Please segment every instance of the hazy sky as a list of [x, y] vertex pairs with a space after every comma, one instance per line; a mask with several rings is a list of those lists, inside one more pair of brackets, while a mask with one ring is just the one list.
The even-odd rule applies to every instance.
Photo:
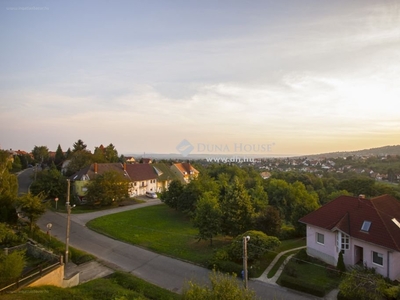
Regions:
[[212, 153], [214, 145], [225, 145], [232, 152], [237, 145], [247, 145], [252, 153], [261, 145], [271, 144], [269, 155], [306, 154], [345, 150], [352, 150], [400, 144], [400, 1], [352, 0], [220, 1], [150, 1], [3, 1], [0, 6], [0, 148], [31, 151], [35, 145], [44, 145], [54, 151], [59, 143], [65, 151], [81, 138], [92, 151], [96, 145], [113, 143], [120, 154], [137, 153], [178, 153], [176, 146], [185, 139], [194, 146], [193, 154], [207, 147]]

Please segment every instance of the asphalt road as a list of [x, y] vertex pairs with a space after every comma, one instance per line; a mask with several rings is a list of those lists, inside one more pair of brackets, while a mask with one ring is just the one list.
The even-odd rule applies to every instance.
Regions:
[[[105, 264], [115, 269], [123, 270], [131, 273], [143, 279], [156, 285], [178, 293], [182, 292], [184, 285], [189, 279], [201, 283], [209, 283], [209, 279], [210, 270], [179, 260], [152, 252], [139, 247], [122, 242], [89, 230], [85, 225], [90, 220], [101, 216], [127, 210], [158, 204], [159, 200], [150, 200], [146, 203], [131, 206], [121, 207], [110, 210], [84, 214], [71, 214], [70, 239], [70, 245], [77, 248], [94, 255]], [[307, 295], [288, 290], [279, 286], [263, 282], [249, 280], [249, 288], [253, 289], [261, 299], [290, 300], [320, 299], [320, 298]], [[37, 223], [43, 231], [47, 231], [46, 224], [52, 223], [51, 235], [62, 241], [66, 240], [66, 214], [59, 213], [48, 211], [41, 217]], [[31, 177], [34, 173], [34, 168], [30, 168], [20, 173], [18, 177], [19, 183], [19, 194], [27, 193], [31, 181]]]
[[[129, 272], [149, 282], [178, 293], [182, 292], [185, 282], [192, 280], [202, 283], [208, 283], [209, 270], [180, 260], [157, 254], [139, 247], [125, 243], [97, 233], [90, 230], [85, 226], [86, 222], [97, 217], [112, 213], [158, 204], [159, 201], [150, 200], [150, 202], [131, 206], [117, 208], [110, 211], [101, 211], [92, 213], [71, 215], [70, 240], [70, 245], [76, 248], [83, 250], [96, 256], [107, 265], [111, 267]], [[319, 298], [298, 293], [286, 289], [279, 286], [257, 281], [249, 281], [249, 288], [253, 289], [261, 299], [273, 299], [277, 300], [282, 299], [294, 300], [319, 299]], [[65, 241], [66, 233], [66, 215], [49, 211], [37, 222], [42, 230], [46, 231], [46, 224], [50, 222], [53, 226], [51, 232], [52, 236], [56, 237], [62, 241]]]

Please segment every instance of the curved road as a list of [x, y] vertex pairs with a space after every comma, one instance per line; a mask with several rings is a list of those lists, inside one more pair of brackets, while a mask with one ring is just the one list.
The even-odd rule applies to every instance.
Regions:
[[[158, 286], [180, 293], [186, 281], [191, 280], [202, 283], [209, 283], [209, 278], [210, 270], [185, 262], [155, 253], [133, 245], [125, 243], [97, 233], [88, 229], [85, 225], [89, 220], [105, 215], [138, 208], [159, 204], [159, 200], [150, 200], [145, 203], [85, 214], [76, 214], [71, 215], [70, 237], [70, 245], [74, 247], [95, 255], [98, 259], [102, 260], [104, 264], [116, 269], [124, 270]], [[261, 299], [283, 299], [294, 300], [321, 299], [316, 297], [294, 292], [278, 286], [263, 282], [257, 281], [249, 281], [249, 287], [254, 290]], [[52, 223], [52, 236], [57, 237], [60, 241], [65, 241], [66, 233], [66, 214], [59, 213], [48, 211], [41, 217], [37, 223], [43, 231], [47, 230], [46, 223]], [[28, 170], [19, 174], [19, 181], [30, 177], [29, 172], [34, 172]], [[21, 189], [20, 193], [27, 192]]]

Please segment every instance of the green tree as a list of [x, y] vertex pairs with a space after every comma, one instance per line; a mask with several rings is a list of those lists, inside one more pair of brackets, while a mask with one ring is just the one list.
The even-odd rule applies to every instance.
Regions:
[[173, 208], [177, 210], [178, 204], [178, 200], [181, 195], [183, 192], [184, 187], [181, 181], [179, 180], [172, 180], [170, 184], [167, 191], [162, 192], [160, 197], [162, 201], [170, 207]]
[[252, 205], [250, 197], [245, 189], [243, 184], [240, 182], [238, 177], [234, 177], [233, 181], [228, 187], [227, 191], [221, 202], [221, 207], [223, 208], [222, 225], [222, 232], [228, 235], [232, 236], [236, 236], [252, 227], [253, 217], [255, 216], [254, 209]]
[[217, 197], [211, 192], [207, 192], [198, 200], [197, 206], [194, 217], [194, 226], [199, 229], [199, 238], [205, 240], [209, 240], [211, 246], [213, 237], [217, 235], [221, 232], [221, 220], [222, 212]]
[[114, 163], [119, 161], [118, 152], [115, 148], [115, 146], [111, 143], [105, 148], [105, 152], [104, 154], [107, 162]]
[[0, 222], [15, 223], [18, 219], [15, 207], [16, 200], [18, 195], [18, 183], [17, 178], [14, 174], [10, 174], [9, 171], [12, 165], [9, 154], [7, 151], [0, 150]]
[[220, 273], [214, 271], [210, 276], [211, 286], [198, 284], [192, 281], [189, 281], [184, 288], [183, 292], [182, 299], [187, 300], [252, 300], [256, 299], [254, 291], [248, 289], [244, 289], [239, 283], [236, 278], [227, 274]]
[[129, 197], [129, 190], [130, 184], [129, 180], [120, 173], [113, 171], [109, 171], [97, 176], [96, 176], [94, 180], [89, 181], [87, 188], [86, 198], [89, 203], [96, 204], [98, 203], [102, 206], [106, 206], [118, 203], [124, 200]]
[[76, 152], [85, 150], [86, 151], [87, 146], [80, 138], [78, 141], [73, 144], [73, 148], [72, 152]]
[[290, 191], [290, 185], [284, 180], [271, 178], [273, 179], [268, 180], [266, 185], [266, 189], [268, 196], [269, 205], [276, 207], [285, 218], [286, 220], [290, 220], [290, 212], [291, 214], [290, 206], [288, 202], [288, 195]]
[[15, 171], [19, 171], [23, 168], [22, 167], [21, 161], [18, 155], [16, 155], [15, 157], [14, 155], [14, 160], [12, 165], [12, 169]]
[[32, 150], [32, 154], [36, 162], [41, 163], [43, 163], [47, 161], [49, 157], [49, 150], [47, 146], [34, 146], [34, 149]]
[[66, 175], [70, 176], [74, 174], [83, 168], [91, 164], [92, 162], [92, 155], [90, 152], [83, 150], [79, 151], [76, 151], [71, 154], [71, 160], [69, 164], [68, 165]]
[[53, 199], [58, 198], [61, 200], [66, 198], [67, 184], [66, 178], [62, 175], [60, 171], [59, 172], [53, 163], [52, 168], [38, 172], [36, 176], [36, 181], [33, 182], [30, 188], [31, 193], [34, 195], [44, 195], [48, 199]]
[[305, 235], [305, 225], [297, 221], [300, 219], [300, 218], [315, 210], [320, 207], [318, 200], [318, 195], [314, 192], [308, 192], [305, 187], [303, 183], [298, 181], [290, 185], [290, 190], [289, 197], [290, 205], [292, 209], [291, 216], [291, 221], [298, 235]]
[[62, 165], [65, 159], [65, 156], [63, 151], [60, 145], [61, 144], [59, 144], [56, 151], [55, 156], [54, 163], [59, 171], [60, 170], [61, 170]]
[[0, 244], [1, 248], [7, 247], [11, 247], [19, 245], [23, 243], [24, 241], [23, 237], [20, 235], [15, 234], [15, 232], [5, 223], [0, 223]]
[[355, 267], [350, 272], [346, 273], [346, 275], [339, 285], [340, 294], [345, 297], [345, 299], [373, 300], [380, 300], [385, 299], [384, 295], [386, 291], [389, 287], [381, 275], [377, 274], [374, 269], [371, 269], [363, 267]]
[[44, 197], [43, 195], [38, 195], [34, 196], [33, 194], [29, 193], [18, 198], [17, 202], [19, 207], [19, 210], [28, 218], [30, 227], [30, 231], [33, 232], [35, 222], [46, 212], [47, 207], [45, 203], [43, 203]]
[[345, 272], [346, 272], [346, 267], [344, 262], [343, 253], [344, 252], [340, 251], [337, 264], [336, 269], [337, 267], [337, 269], [340, 273], [341, 274]]
[[264, 233], [260, 231], [251, 230], [244, 233], [236, 237], [232, 242], [229, 247], [229, 253], [231, 258], [236, 261], [240, 261], [243, 256], [243, 238], [250, 235], [250, 239], [247, 243], [247, 257], [249, 261], [254, 261], [261, 258], [266, 252], [276, 249], [281, 243], [277, 237], [272, 236], [268, 236]]
[[199, 180], [196, 179], [191, 181], [186, 185], [185, 185], [181, 194], [178, 198], [177, 209], [182, 212], [192, 217], [194, 212], [195, 211], [197, 202], [203, 194], [203, 189]]
[[0, 255], [0, 286], [4, 286], [8, 283], [12, 283], [15, 279], [21, 275], [24, 268], [26, 264], [25, 257], [25, 251], [14, 251], [6, 256], [1, 250]]
[[365, 177], [359, 176], [357, 177], [352, 177], [354, 178], [344, 180], [339, 183], [338, 189], [343, 190], [345, 190], [357, 196], [361, 194], [363, 194], [367, 196], [374, 196], [374, 192], [373, 187], [375, 182], [373, 179]]
[[282, 225], [282, 220], [278, 209], [272, 206], [267, 206], [262, 212], [257, 215], [255, 222], [255, 229], [263, 232], [268, 235], [275, 236], [279, 236], [280, 234], [281, 229]]

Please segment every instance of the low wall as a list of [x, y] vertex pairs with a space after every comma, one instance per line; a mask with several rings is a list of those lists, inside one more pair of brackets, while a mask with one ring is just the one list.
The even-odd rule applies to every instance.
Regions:
[[51, 285], [59, 287], [63, 287], [64, 269], [64, 264], [61, 264], [61, 265], [52, 271], [42, 277], [41, 277], [32, 283], [27, 286], [32, 287], [44, 285]]

